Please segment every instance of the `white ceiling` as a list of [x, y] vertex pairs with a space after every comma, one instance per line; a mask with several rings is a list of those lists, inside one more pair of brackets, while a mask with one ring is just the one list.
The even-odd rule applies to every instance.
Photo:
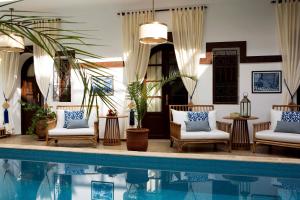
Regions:
[[[19, 2], [15, 4], [11, 5], [14, 7], [20, 9], [40, 10], [49, 11], [53, 11], [56, 9], [68, 8], [77, 7], [82, 7], [83, 9], [86, 7], [97, 6], [112, 5], [116, 5], [137, 4], [145, 4], [150, 6], [152, 5], [151, 0], [24, 0], [23, 2]], [[157, 0], [156, 4], [160, 1]], [[162, 1], [167, 1], [165, 0], [159, 0]]]
[[[9, 6], [7, 7], [13, 7], [17, 9], [25, 10], [44, 11], [48, 11], [55, 12], [58, 8], [59, 10], [64, 9], [80, 8], [85, 9], [94, 6], [101, 8], [101, 6], [114, 6], [118, 8], [133, 8], [131, 7], [152, 8], [152, 0], [25, 0]], [[223, 0], [155, 0], [155, 7], [159, 8], [164, 7], [168, 7], [176, 5], [190, 5], [203, 4], [210, 3], [216, 1], [225, 1]], [[4, 3], [0, 3], [0, 5]]]

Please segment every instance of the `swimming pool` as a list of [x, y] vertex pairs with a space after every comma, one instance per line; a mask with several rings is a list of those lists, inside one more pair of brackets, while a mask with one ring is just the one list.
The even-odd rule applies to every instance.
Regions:
[[282, 199], [293, 200], [300, 199], [300, 164], [290, 164], [210, 160], [134, 156], [103, 154], [29, 150], [19, 149], [0, 148], [0, 200], [29, 200], [33, 199], [44, 200], [92, 200], [153, 199], [158, 200], [162, 199], [171, 200], [183, 199], [190, 200], [222, 200], [226, 199], [235, 200], [241, 199], [264, 200]]

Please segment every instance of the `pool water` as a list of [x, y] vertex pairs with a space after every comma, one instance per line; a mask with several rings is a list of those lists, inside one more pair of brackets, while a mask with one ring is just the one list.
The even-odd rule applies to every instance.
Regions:
[[270, 200], [280, 199], [285, 200], [295, 200], [300, 199], [300, 166], [295, 164], [282, 164], [209, 160], [178, 159], [170, 158], [144, 157], [90, 154], [57, 152], [5, 149], [0, 149], [0, 194], [0, 200], [83, 200], [120, 200], [125, 199], [140, 200], [154, 199], [179, 200], [183, 199], [190, 200]]

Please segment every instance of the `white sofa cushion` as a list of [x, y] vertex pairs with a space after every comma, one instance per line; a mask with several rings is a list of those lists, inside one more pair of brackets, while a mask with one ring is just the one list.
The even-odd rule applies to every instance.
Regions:
[[186, 132], [185, 130], [181, 130], [181, 139], [228, 139], [230, 138], [230, 134], [226, 132], [219, 130], [214, 130], [207, 132], [199, 131], [201, 132]]
[[[58, 109], [56, 113], [57, 115], [57, 123], [56, 128], [63, 128], [65, 121], [65, 116], [64, 112], [65, 110]], [[94, 127], [94, 122], [97, 121], [97, 115], [96, 108], [93, 108], [91, 111], [91, 112], [88, 122], [89, 127], [92, 128]], [[84, 114], [86, 114], [86, 109], [85, 112]]]
[[271, 128], [269, 129], [274, 130], [275, 130], [275, 129], [277, 125], [277, 121], [281, 121], [282, 115], [282, 111], [278, 111], [278, 110], [271, 109], [271, 114], [270, 112], [271, 117], [270, 115], [271, 121]]
[[89, 127], [92, 128], [94, 127], [94, 122], [98, 121], [97, 120], [97, 115], [96, 108], [93, 108], [91, 111], [90, 116], [88, 122]]
[[181, 125], [181, 130], [186, 130], [185, 120], [186, 121], [188, 121], [188, 118], [187, 111], [181, 111], [173, 110], [172, 108], [171, 113], [172, 111], [173, 122], [174, 122]]
[[94, 135], [94, 129], [92, 128], [84, 128], [74, 129], [58, 128], [54, 128], [56, 129], [49, 130], [48, 135], [51, 136], [68, 136], [85, 135], [83, 136], [90, 135]]
[[57, 116], [57, 121], [56, 128], [63, 128], [65, 119], [64, 110], [57, 110], [56, 115], [57, 115], [56, 118]]
[[215, 130], [217, 129], [216, 120], [216, 110], [212, 110], [214, 111], [209, 111], [208, 113], [208, 117], [209, 125], [211, 129], [211, 130]]
[[300, 134], [290, 133], [275, 132], [272, 130], [263, 130], [265, 131], [260, 131], [256, 133], [256, 138], [258, 139], [274, 141], [283, 142], [300, 143]]
[[[173, 123], [174, 122], [181, 125], [181, 130], [184, 130], [185, 132], [186, 128], [185, 121], [189, 121], [188, 116], [188, 111], [179, 111], [171, 109], [173, 119]], [[217, 129], [216, 122], [216, 110], [213, 110], [208, 112], [208, 119], [209, 125], [212, 130], [216, 130]]]

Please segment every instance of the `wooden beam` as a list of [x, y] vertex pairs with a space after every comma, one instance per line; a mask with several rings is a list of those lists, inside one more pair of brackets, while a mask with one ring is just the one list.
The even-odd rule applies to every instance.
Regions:
[[214, 42], [206, 43], [206, 57], [200, 59], [200, 64], [212, 64], [213, 55], [212, 57], [212, 55], [213, 49], [224, 48], [237, 48], [239, 49], [240, 57], [240, 63], [256, 63], [275, 62], [282, 62], [282, 58], [281, 55], [274, 55], [254, 56], [247, 56], [247, 42], [245, 41], [233, 41], [229, 42]]
[[[121, 68], [125, 66], [124, 61], [105, 61], [103, 62], [96, 62], [92, 63], [100, 67], [111, 68], [119, 68], [117, 67]], [[87, 67], [90, 65], [88, 64], [81, 64], [82, 67]]]

